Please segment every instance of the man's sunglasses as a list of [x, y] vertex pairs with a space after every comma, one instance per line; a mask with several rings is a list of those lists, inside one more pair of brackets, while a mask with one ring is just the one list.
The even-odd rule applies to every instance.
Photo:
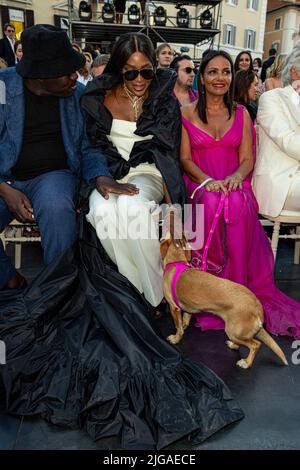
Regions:
[[15, 32], [15, 30], [11, 29], [10, 29], [5, 30], [9, 33]]
[[181, 70], [188, 74], [192, 74], [190, 73], [194, 72], [195, 68], [190, 67], [186, 67], [182, 69]]
[[123, 72], [123, 76], [126, 81], [131, 81], [135, 80], [138, 76], [140, 74], [145, 80], [149, 80], [153, 79], [154, 75], [154, 70], [150, 68], [144, 68], [142, 69], [134, 69]]

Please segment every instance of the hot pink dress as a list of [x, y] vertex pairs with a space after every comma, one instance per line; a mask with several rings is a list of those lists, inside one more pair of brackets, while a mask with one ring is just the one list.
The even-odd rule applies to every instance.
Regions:
[[[227, 199], [227, 210], [223, 210], [214, 231], [208, 254], [210, 266], [218, 267], [222, 270], [217, 275], [244, 285], [250, 289], [262, 303], [265, 314], [265, 325], [268, 331], [276, 335], [288, 335], [300, 339], [300, 303], [284, 294], [276, 288], [273, 277], [274, 259], [270, 244], [258, 218], [258, 205], [251, 188], [251, 174], [243, 181], [243, 189], [230, 192]], [[189, 135], [193, 162], [198, 165], [201, 170], [214, 179], [223, 179], [236, 171], [239, 165], [239, 158], [238, 151], [242, 139], [244, 111], [244, 107], [238, 104], [235, 114], [233, 125], [223, 136], [220, 140], [216, 140], [210, 135], [197, 127], [183, 117], [183, 124]], [[214, 193], [203, 190], [193, 200], [204, 205], [204, 240], [207, 240], [220, 200], [221, 193]], [[224, 322], [216, 315], [203, 313], [197, 315], [196, 325], [204, 330], [224, 328]], [[185, 181], [189, 197], [198, 185], [184, 174]], [[252, 127], [253, 137], [256, 131]]]

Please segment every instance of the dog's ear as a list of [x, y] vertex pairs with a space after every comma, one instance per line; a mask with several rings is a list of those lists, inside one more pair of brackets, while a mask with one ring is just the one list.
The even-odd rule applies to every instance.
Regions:
[[164, 259], [167, 253], [169, 247], [172, 240], [171, 239], [171, 234], [168, 232], [166, 235], [166, 237], [161, 239], [160, 244], [160, 251], [161, 257], [164, 261]]

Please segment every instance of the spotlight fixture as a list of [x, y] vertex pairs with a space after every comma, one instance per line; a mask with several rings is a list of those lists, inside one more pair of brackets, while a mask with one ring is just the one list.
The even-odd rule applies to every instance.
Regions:
[[92, 16], [92, 12], [91, 5], [86, 1], [82, 0], [79, 4], [79, 8], [78, 12], [80, 20], [83, 21], [90, 21]]
[[167, 14], [166, 9], [161, 6], [159, 6], [155, 9], [154, 14], [154, 24], [157, 26], [166, 26], [167, 16]]
[[115, 10], [113, 4], [109, 3], [106, 1], [103, 6], [102, 9], [102, 19], [104, 23], [114, 23], [115, 19]]
[[129, 24], [139, 24], [140, 22], [141, 16], [140, 9], [136, 4], [132, 4], [128, 9], [128, 18]]
[[207, 29], [211, 29], [212, 28], [213, 20], [212, 14], [209, 9], [206, 9], [200, 16], [200, 22], [201, 28]]
[[174, 7], [180, 11], [177, 12], [177, 16], [176, 23], [177, 21], [177, 26], [180, 27], [186, 28], [189, 27], [189, 13], [187, 9], [183, 7], [183, 4], [179, 3]]

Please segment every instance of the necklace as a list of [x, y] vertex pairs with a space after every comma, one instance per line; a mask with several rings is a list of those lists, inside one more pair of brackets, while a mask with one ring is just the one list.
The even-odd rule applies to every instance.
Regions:
[[125, 83], [123, 84], [125, 94], [128, 98], [130, 101], [134, 112], [135, 120], [136, 121], [138, 120], [140, 109], [147, 96], [146, 92], [143, 96], [139, 97], [138, 97], [128, 89]]

